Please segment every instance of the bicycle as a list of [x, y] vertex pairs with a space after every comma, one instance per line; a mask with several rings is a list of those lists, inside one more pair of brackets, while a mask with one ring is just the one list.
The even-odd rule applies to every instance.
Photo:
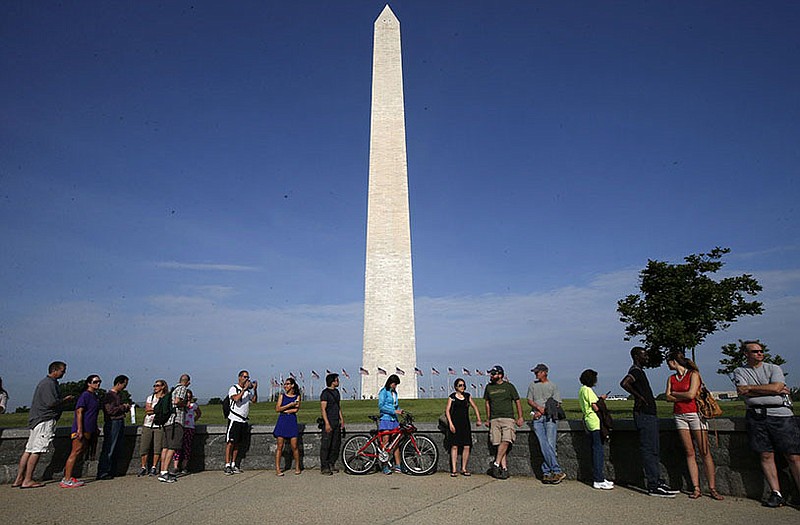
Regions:
[[[401, 461], [407, 472], [412, 475], [425, 475], [435, 472], [438, 462], [438, 450], [435, 443], [428, 437], [421, 435], [415, 435], [417, 429], [413, 424], [413, 415], [405, 411], [398, 428], [391, 430], [372, 430], [369, 435], [356, 435], [349, 438], [345, 443], [342, 450], [342, 463], [349, 474], [362, 475], [374, 471], [378, 462], [385, 463], [390, 461], [396, 448], [401, 447]], [[384, 436], [390, 437], [385, 447], [381, 444]], [[379, 416], [368, 417], [378, 425]]]

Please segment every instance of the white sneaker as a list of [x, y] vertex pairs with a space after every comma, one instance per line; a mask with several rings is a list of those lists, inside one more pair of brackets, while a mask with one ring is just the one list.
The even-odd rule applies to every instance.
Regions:
[[613, 483], [606, 480], [602, 482], [593, 482], [593, 488], [595, 489], [606, 490], [612, 490], [614, 487]]
[[614, 486], [614, 482], [606, 479], [603, 481], [607, 484], [611, 485], [612, 487]]

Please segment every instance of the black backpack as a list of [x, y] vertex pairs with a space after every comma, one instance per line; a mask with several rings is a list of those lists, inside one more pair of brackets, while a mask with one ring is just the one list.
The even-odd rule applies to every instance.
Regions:
[[[222, 401], [222, 409], [223, 415], [226, 420], [228, 419], [233, 407], [234, 402], [233, 402], [228, 394]], [[237, 395], [242, 389], [237, 385], [232, 385], [236, 390]], [[248, 417], [244, 417], [240, 415], [234, 411], [235, 415], [242, 419], [246, 420], [250, 419]]]
[[171, 393], [161, 397], [153, 408], [154, 412], [154, 424], [158, 426], [162, 426], [166, 424], [173, 412], [172, 408]]

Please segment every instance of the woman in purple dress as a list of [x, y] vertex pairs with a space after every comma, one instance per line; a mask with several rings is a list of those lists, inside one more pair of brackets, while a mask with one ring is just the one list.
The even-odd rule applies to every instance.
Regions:
[[75, 488], [83, 486], [84, 482], [73, 477], [73, 470], [76, 462], [90, 441], [94, 433], [98, 432], [97, 421], [100, 406], [100, 402], [96, 395], [102, 381], [98, 375], [93, 374], [87, 377], [84, 384], [84, 389], [77, 401], [71, 434], [72, 444], [71, 452], [66, 462], [64, 476], [59, 485], [63, 488]]
[[297, 413], [299, 410], [301, 401], [297, 384], [294, 378], [286, 378], [283, 387], [285, 392], [279, 395], [276, 405], [276, 410], [279, 414], [278, 419], [273, 434], [277, 440], [277, 445], [275, 459], [276, 476], [283, 476], [280, 465], [280, 460], [282, 456], [285, 440], [289, 440], [294, 460], [295, 474], [297, 475], [301, 474], [299, 459]]

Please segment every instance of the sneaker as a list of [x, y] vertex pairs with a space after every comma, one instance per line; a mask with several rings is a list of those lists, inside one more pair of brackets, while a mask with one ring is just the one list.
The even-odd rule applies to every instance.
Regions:
[[611, 485], [612, 487], [614, 486], [614, 482], [610, 480], [604, 479], [604, 482], [607, 484]]
[[605, 490], [610, 490], [614, 488], [614, 484], [606, 480], [605, 480], [601, 482], [593, 482], [593, 487], [594, 489]]
[[333, 474], [332, 470], [327, 468], [323, 468], [322, 470], [321, 468], [321, 475], [326, 475], [326, 476], [330, 475], [334, 475]]
[[544, 484], [552, 484], [553, 480], [552, 476], [553, 475], [548, 473], [543, 475], [542, 482]]
[[509, 479], [510, 476], [508, 471], [507, 468], [501, 468], [499, 479], [506, 480], [504, 479]]
[[658, 484], [658, 488], [662, 489], [664, 492], [675, 495], [680, 493], [680, 491], [678, 490], [673, 489], [668, 485], [665, 483], [661, 482]]
[[230, 465], [224, 467], [224, 471], [223, 471], [225, 475], [233, 475], [234, 473], [233, 469]]
[[137, 475], [137, 477], [142, 477], [147, 475], [148, 473], [148, 469], [145, 467], [141, 467]]
[[159, 482], [172, 483], [176, 481], [174, 477], [171, 474], [167, 473], [161, 473], [157, 478]]
[[334, 466], [332, 466], [330, 470], [331, 470], [331, 472], [335, 474], [335, 473], [339, 473], [340, 471], [341, 470]]
[[175, 474], [168, 474], [172, 481], [170, 482], [174, 482], [178, 481], [178, 476]]
[[186, 476], [190, 474], [190, 472], [186, 469], [184, 469], [180, 471], [179, 475], [182, 476]]
[[154, 466], [150, 468], [149, 475], [151, 477], [157, 477], [159, 473], [158, 472], [156, 467]]
[[493, 477], [497, 479], [501, 479], [502, 471], [501, 467], [500, 466], [493, 463], [490, 466], [489, 474]]
[[239, 474], [243, 473], [243, 470], [237, 466], [233, 464], [232, 468], [232, 472], [235, 474]]
[[659, 486], [654, 489], [649, 490], [648, 493], [651, 496], [666, 498], [675, 498], [676, 494], [669, 492], [660, 486]]
[[383, 474], [390, 475], [392, 474], [392, 470], [388, 465], [384, 465], [382, 470]]
[[777, 508], [785, 505], [786, 503], [785, 499], [778, 492], [772, 491], [769, 497], [763, 503], [762, 501], [762, 506], [773, 508]]
[[558, 484], [562, 482], [567, 476], [565, 473], [561, 472], [557, 473], [552, 474], [551, 483], [554, 484]]
[[402, 473], [402, 469], [400, 465], [393, 465], [391, 468], [392, 472], [395, 473]]
[[62, 479], [59, 485], [62, 488], [75, 488], [84, 486], [85, 484], [84, 482], [77, 479], [73, 477], [69, 479]]

